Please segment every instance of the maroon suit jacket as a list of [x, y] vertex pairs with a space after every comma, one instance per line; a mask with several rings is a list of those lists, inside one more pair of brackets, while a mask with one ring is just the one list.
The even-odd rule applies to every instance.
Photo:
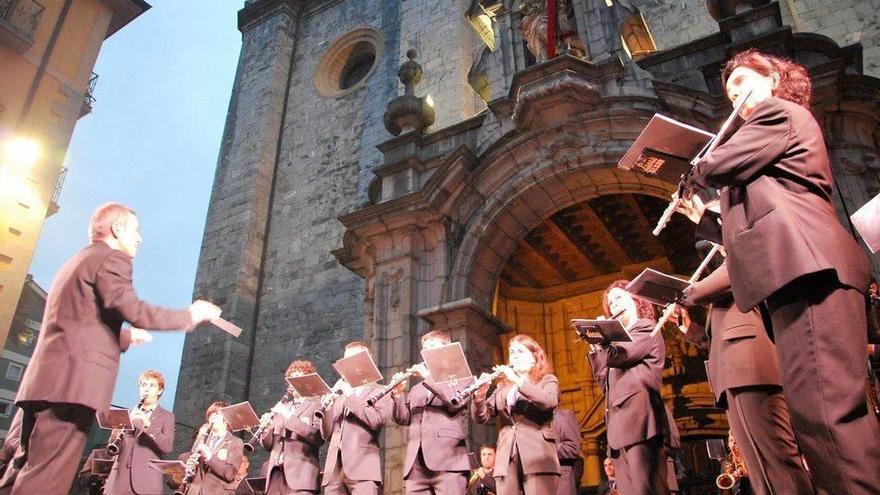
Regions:
[[393, 406], [392, 398], [386, 395], [373, 406], [368, 406], [365, 400], [381, 390], [382, 386], [374, 383], [366, 386], [361, 395], [352, 395], [344, 399], [337, 399], [331, 408], [322, 416], [321, 431], [323, 438], [329, 442], [322, 483], [323, 487], [331, 483], [337, 462], [341, 462], [344, 473], [350, 480], [382, 482], [382, 469], [379, 442], [380, 435]]
[[699, 345], [709, 336], [709, 358], [707, 365], [709, 381], [719, 407], [727, 407], [725, 390], [747, 386], [780, 386], [779, 365], [775, 346], [770, 340], [765, 328], [764, 321], [758, 308], [743, 312], [736, 307], [733, 301], [728, 271], [726, 263], [686, 291], [687, 298], [682, 302], [687, 306], [711, 304], [705, 329], [694, 321], [689, 327], [685, 339]]
[[596, 380], [605, 390], [607, 441], [610, 448], [619, 449], [641, 442], [666, 432], [666, 417], [661, 395], [661, 377], [665, 360], [665, 347], [662, 333], [651, 338], [650, 334], [655, 324], [653, 320], [641, 319], [629, 331], [634, 342], [617, 343], [589, 353], [588, 357]]
[[396, 423], [407, 427], [407, 447], [403, 470], [404, 478], [408, 477], [420, 449], [427, 468], [437, 472], [469, 472], [470, 466], [465, 438], [468, 400], [454, 407], [450, 402], [454, 394], [473, 381], [469, 380], [452, 386], [448, 382], [439, 384], [427, 379], [413, 387], [407, 396], [394, 397], [393, 419]]
[[801, 276], [822, 271], [833, 271], [841, 283], [865, 291], [870, 283], [870, 269], [868, 259], [851, 235], [844, 230], [836, 214], [832, 199], [832, 173], [821, 128], [807, 109], [786, 100], [770, 98], [757, 106], [754, 112], [734, 135], [694, 168], [693, 179], [700, 185], [719, 189], [725, 187], [721, 194], [723, 242], [728, 252], [728, 262], [735, 303], [742, 311], [748, 311], [793, 280]]
[[556, 408], [553, 415], [552, 426], [557, 438], [557, 451], [561, 466], [561, 475], [556, 493], [558, 495], [577, 495], [580, 484], [580, 478], [583, 473], [583, 460], [581, 456], [582, 448], [581, 444], [580, 425], [574, 411], [568, 409]]
[[97, 242], [80, 251], [59, 270], [50, 289], [36, 348], [22, 380], [16, 402], [41, 401], [78, 404], [97, 410], [109, 407], [117, 375], [121, 351], [126, 349], [130, 340], [127, 332], [120, 332], [123, 322], [129, 322], [136, 327], [154, 330], [188, 329], [192, 324], [189, 311], [174, 311], [152, 306], [138, 299], [132, 284], [132, 262], [130, 256], [111, 248], [103, 242]]
[[161, 495], [164, 491], [162, 473], [150, 467], [149, 460], [161, 459], [172, 451], [175, 431], [174, 414], [158, 406], [151, 415], [149, 428], [144, 429], [137, 423], [133, 432], [126, 432], [122, 438], [119, 453], [114, 463], [105, 485], [105, 494], [112, 495], [118, 493], [126, 494], [133, 490], [137, 495]]
[[[213, 455], [209, 461], [201, 459], [195, 476], [189, 490], [188, 495], [214, 495], [226, 493], [234, 493], [236, 487], [235, 479], [243, 459], [243, 441], [229, 432], [213, 450]], [[225, 459], [221, 459], [221, 453], [225, 453]]]
[[319, 461], [319, 449], [323, 442], [315, 413], [320, 406], [320, 400], [308, 398], [294, 406], [292, 417], [285, 420], [281, 415], [275, 414], [272, 425], [263, 436], [262, 445], [271, 452], [265, 467], [266, 474], [279, 465], [278, 458], [282, 458], [282, 467], [287, 485], [292, 490], [320, 491], [319, 476], [320, 472]]
[[556, 435], [551, 426], [553, 411], [558, 406], [559, 390], [557, 377], [548, 373], [536, 384], [527, 379], [519, 390], [520, 397], [512, 407], [508, 407], [507, 398], [511, 385], [501, 385], [490, 395], [481, 401], [474, 398], [471, 412], [474, 420], [482, 424], [488, 423], [493, 417], [500, 416], [506, 421], [499, 434], [496, 450], [496, 461], [493, 471], [495, 477], [507, 476], [514, 445], [519, 453], [524, 474], [536, 474], [541, 473], [560, 474], [560, 465], [556, 447]]

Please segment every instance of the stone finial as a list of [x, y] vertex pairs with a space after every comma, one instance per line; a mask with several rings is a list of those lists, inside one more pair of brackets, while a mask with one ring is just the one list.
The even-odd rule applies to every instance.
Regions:
[[401, 65], [398, 73], [398, 77], [405, 87], [405, 95], [414, 96], [414, 87], [420, 83], [423, 71], [421, 65], [415, 61], [417, 54], [416, 50], [410, 48], [406, 53], [408, 60]]
[[415, 96], [415, 87], [421, 80], [423, 71], [421, 65], [415, 61], [417, 54], [415, 50], [411, 49], [406, 52], [408, 60], [401, 65], [398, 72], [398, 76], [405, 89], [403, 95], [397, 97], [390, 101], [383, 118], [386, 129], [393, 135], [399, 135], [403, 132], [415, 131], [422, 133], [434, 122], [435, 114], [432, 101], [429, 96], [423, 98]]

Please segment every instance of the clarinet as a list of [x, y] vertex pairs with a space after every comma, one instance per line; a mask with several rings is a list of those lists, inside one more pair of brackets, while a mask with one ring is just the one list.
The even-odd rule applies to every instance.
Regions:
[[[108, 454], [114, 457], [118, 456], [121, 446], [121, 441], [125, 430], [121, 428], [117, 428], [112, 430], [107, 446], [105, 448]], [[135, 409], [139, 410], [142, 408], [145, 401], [145, 397], [141, 397], [135, 408]]]
[[389, 393], [400, 384], [412, 376], [420, 366], [424, 365], [424, 363], [419, 363], [406, 369], [402, 375], [388, 384], [379, 392], [373, 396], [367, 399], [367, 406], [373, 406], [383, 397]]
[[197, 448], [205, 443], [211, 432], [211, 426], [206, 425], [205, 432], [201, 434], [193, 445], [193, 451], [187, 460], [185, 466], [185, 473], [181, 485], [172, 495], [187, 495], [188, 492], [196, 474], [198, 464], [200, 461], [201, 455]]
[[254, 432], [252, 432], [252, 437], [248, 442], [244, 443], [244, 450], [250, 453], [254, 452], [256, 448], [256, 442], [260, 441], [265, 432], [272, 423], [276, 413], [274, 409], [290, 402], [294, 399], [295, 390], [288, 388], [285, 394], [276, 404], [272, 409], [271, 415], [268, 420], [260, 424]]
[[475, 380], [475, 382], [469, 386], [457, 392], [450, 400], [452, 405], [456, 406], [463, 402], [474, 394], [482, 386], [492, 382], [502, 374], [502, 371], [494, 371], [483, 378]]

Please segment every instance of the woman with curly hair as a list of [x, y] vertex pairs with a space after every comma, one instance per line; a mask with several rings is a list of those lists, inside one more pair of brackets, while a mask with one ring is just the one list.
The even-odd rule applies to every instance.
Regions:
[[605, 391], [608, 456], [612, 460], [617, 477], [617, 485], [620, 493], [630, 495], [660, 495], [668, 493], [666, 456], [664, 441], [667, 431], [666, 415], [661, 396], [661, 377], [665, 361], [665, 345], [662, 334], [650, 335], [655, 325], [653, 307], [646, 301], [635, 298], [624, 289], [629, 280], [616, 280], [606, 290], [602, 299], [605, 317], [612, 317], [620, 321], [633, 341], [608, 345], [592, 345], [588, 357], [595, 379]]
[[493, 474], [495, 479], [498, 495], [544, 495], [555, 494], [561, 470], [557, 453], [556, 438], [551, 422], [559, 400], [559, 389], [557, 377], [551, 373], [551, 365], [545, 352], [535, 340], [520, 333], [509, 341], [509, 365], [498, 365], [493, 370], [501, 373], [501, 382], [488, 398], [488, 384], [477, 390], [473, 397], [472, 415], [475, 422], [485, 424], [497, 416], [501, 416], [505, 423], [498, 436]]
[[703, 187], [721, 189], [722, 234], [735, 304], [745, 312], [764, 302], [768, 307], [777, 348], [784, 392], [788, 399], [792, 423], [820, 494], [874, 494], [880, 484], [880, 432], [875, 418], [869, 414], [865, 397], [866, 316], [863, 294], [871, 279], [867, 256], [839, 222], [832, 197], [833, 176], [821, 128], [809, 111], [812, 91], [807, 69], [789, 60], [752, 50], [739, 53], [726, 64], [722, 76], [728, 98], [736, 104], [746, 98], [740, 114], [745, 123], [722, 145], [695, 167], [692, 180]]

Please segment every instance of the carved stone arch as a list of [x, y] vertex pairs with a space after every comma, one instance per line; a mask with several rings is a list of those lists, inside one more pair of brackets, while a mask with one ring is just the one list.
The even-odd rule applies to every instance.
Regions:
[[558, 211], [583, 201], [606, 194], [638, 193], [667, 199], [674, 189], [674, 184], [615, 169], [615, 164], [603, 152], [584, 156], [560, 170], [554, 170], [553, 166], [527, 167], [496, 191], [466, 223], [465, 231], [452, 263], [447, 300], [452, 301], [470, 298], [483, 308], [491, 308], [494, 297], [494, 287], [506, 260], [516, 248], [518, 242], [542, 221]]

